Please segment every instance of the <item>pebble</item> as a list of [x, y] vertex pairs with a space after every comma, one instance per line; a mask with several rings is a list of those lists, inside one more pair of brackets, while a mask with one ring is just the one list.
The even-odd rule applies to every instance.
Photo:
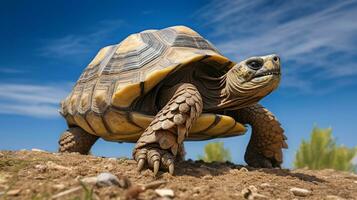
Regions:
[[248, 169], [244, 167], [243, 167], [238, 170], [241, 172], [248, 172]]
[[39, 180], [43, 180], [47, 178], [43, 176], [42, 176], [35, 176], [34, 179]]
[[136, 164], [138, 163], [134, 160], [122, 159], [126, 161], [126, 163], [131, 164], [137, 165]]
[[327, 195], [326, 198], [326, 200], [346, 200], [343, 198], [338, 196], [332, 195]]
[[296, 196], [305, 197], [311, 194], [311, 191], [306, 189], [294, 187], [289, 190]]
[[57, 164], [52, 161], [49, 161], [46, 163], [47, 167], [54, 169], [61, 170], [72, 170], [72, 169], [71, 167], [67, 167]]
[[120, 185], [119, 183], [119, 179], [114, 175], [108, 172], [105, 172], [100, 174], [96, 177], [97, 179], [97, 183], [96, 183], [97, 185], [102, 187], [115, 185], [119, 186]]
[[157, 194], [161, 197], [172, 197], [170, 198], [174, 197], [174, 191], [170, 189], [155, 189], [156, 194]]
[[95, 185], [96, 184], [103, 187], [105, 186], [116, 185], [122, 188], [127, 188], [132, 185], [131, 184], [130, 180], [127, 177], [123, 176], [118, 177], [110, 173], [106, 172], [102, 173], [97, 176], [87, 177], [80, 179], [81, 182], [91, 185]]
[[202, 177], [204, 178], [202, 179], [207, 180], [212, 180], [214, 178], [210, 175], [206, 175]]
[[19, 189], [13, 189], [15, 190], [11, 190], [6, 193], [7, 195], [12, 196], [16, 196], [22, 191]]
[[43, 173], [47, 171], [47, 166], [46, 165], [38, 164], [39, 165], [35, 165], [34, 167], [38, 172]]
[[357, 184], [357, 181], [355, 181], [353, 182]]
[[228, 173], [234, 174], [235, 174], [235, 175], [240, 173], [240, 170], [236, 169], [232, 169], [228, 171], [230, 172]]
[[113, 169], [115, 167], [111, 164], [107, 164], [109, 165], [104, 165], [103, 168], [107, 170]]
[[257, 199], [270, 199], [266, 196], [258, 193], [258, 189], [255, 186], [251, 185], [247, 188], [244, 188], [241, 192], [242, 196], [246, 199], [250, 200]]
[[260, 186], [260, 187], [265, 188], [271, 187], [272, 186], [268, 183], [262, 183]]
[[192, 189], [194, 193], [200, 193], [200, 192], [202, 189], [202, 187], [195, 187]]
[[252, 199], [253, 193], [256, 193], [257, 192], [257, 188], [256, 187], [251, 185], [252, 186], [247, 187], [249, 188], [244, 188], [241, 192], [242, 196], [246, 199]]
[[108, 158], [108, 160], [113, 161], [117, 161], [119, 159], [112, 157], [110, 158]]
[[52, 185], [52, 188], [59, 190], [61, 190], [65, 188], [65, 185], [63, 184], [54, 184], [56, 185]]

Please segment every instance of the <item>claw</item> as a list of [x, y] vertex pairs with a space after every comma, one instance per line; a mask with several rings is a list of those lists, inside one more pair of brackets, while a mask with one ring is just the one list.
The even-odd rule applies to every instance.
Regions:
[[172, 176], [174, 173], [174, 164], [173, 163], [169, 165], [169, 172]]
[[160, 163], [157, 159], [157, 161], [154, 161], [153, 167], [154, 175], [155, 177], [157, 175], [159, 168]]
[[139, 159], [138, 164], [138, 166], [137, 169], [139, 173], [143, 168], [145, 163], [145, 160], [143, 159]]

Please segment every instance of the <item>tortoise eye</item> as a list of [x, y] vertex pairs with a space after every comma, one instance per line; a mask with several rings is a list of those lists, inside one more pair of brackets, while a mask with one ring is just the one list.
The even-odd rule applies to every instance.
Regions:
[[252, 61], [248, 61], [247, 64], [248, 67], [254, 70], [258, 70], [263, 66], [263, 62], [259, 60], [250, 60]]

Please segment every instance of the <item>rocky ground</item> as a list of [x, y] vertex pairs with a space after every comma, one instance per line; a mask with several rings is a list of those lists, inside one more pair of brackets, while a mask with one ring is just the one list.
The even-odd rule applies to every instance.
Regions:
[[154, 178], [149, 170], [143, 171], [140, 175], [136, 170], [136, 165], [133, 160], [95, 157], [90, 155], [86, 156], [75, 154], [61, 154], [44, 152], [34, 149], [30, 151], [0, 151], [0, 199], [136, 199], [258, 199], [357, 199], [357, 174], [338, 172], [331, 170], [316, 171], [306, 170], [266, 169], [256, 169], [230, 163], [206, 163], [199, 161], [187, 161], [177, 164], [175, 177], [165, 173], [160, 173], [158, 177]]

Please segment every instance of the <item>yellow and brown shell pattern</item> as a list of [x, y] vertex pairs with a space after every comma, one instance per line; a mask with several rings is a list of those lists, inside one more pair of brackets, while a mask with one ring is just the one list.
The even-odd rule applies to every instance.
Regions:
[[[133, 111], [130, 106], [138, 98], [147, 93], [172, 72], [192, 62], [201, 62], [207, 64], [207, 67], [215, 67], [220, 70], [227, 70], [235, 64], [219, 53], [214, 46], [196, 32], [186, 26], [176, 26], [158, 30], [149, 30], [131, 35], [118, 44], [102, 48], [85, 69], [76, 83], [71, 93], [65, 99], [61, 101], [60, 112], [65, 118], [69, 126], [79, 126], [88, 132], [108, 140], [115, 141], [136, 142], [142, 133], [153, 120], [154, 116], [145, 115], [139, 111]], [[193, 125], [186, 140], [202, 140], [220, 137], [226, 137], [243, 134], [246, 130], [245, 126], [237, 122], [232, 117], [203, 112]]]

